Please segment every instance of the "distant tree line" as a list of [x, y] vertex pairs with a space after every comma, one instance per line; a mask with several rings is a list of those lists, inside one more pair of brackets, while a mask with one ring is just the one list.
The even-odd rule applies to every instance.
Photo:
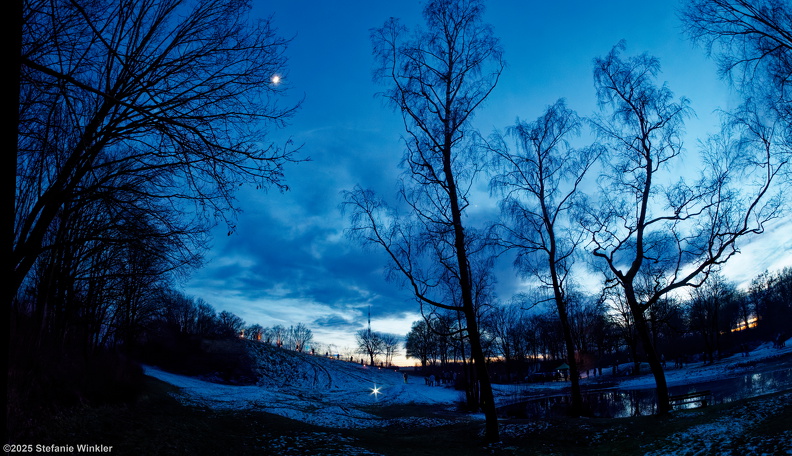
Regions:
[[[765, 272], [754, 278], [748, 290], [742, 290], [719, 274], [715, 274], [702, 286], [694, 289], [683, 298], [662, 300], [646, 316], [654, 346], [668, 364], [683, 359], [713, 362], [723, 357], [753, 349], [762, 344], [792, 337], [792, 268], [788, 267], [773, 273]], [[493, 370], [503, 382], [524, 381], [532, 372], [551, 371], [568, 360], [562, 326], [556, 308], [529, 302], [491, 305], [481, 316], [482, 340]], [[612, 369], [614, 364], [634, 363], [631, 373], [638, 374], [647, 356], [636, 333], [634, 319], [619, 294], [587, 295], [574, 292], [567, 301], [568, 314], [576, 359], [581, 371], [594, 374], [594, 369]], [[422, 367], [436, 370], [459, 369], [470, 361], [469, 348], [463, 338], [453, 335], [456, 318], [449, 314], [440, 314], [414, 322], [406, 338], [407, 357], [418, 360]]]
[[217, 313], [213, 307], [201, 298], [192, 298], [179, 291], [169, 291], [158, 304], [158, 310], [150, 315], [141, 332], [145, 334], [166, 327], [179, 334], [207, 338], [237, 338], [257, 341], [300, 352], [309, 351], [314, 340], [312, 331], [303, 322], [287, 327], [280, 325], [265, 327], [257, 323], [249, 324], [233, 313], [225, 310]]

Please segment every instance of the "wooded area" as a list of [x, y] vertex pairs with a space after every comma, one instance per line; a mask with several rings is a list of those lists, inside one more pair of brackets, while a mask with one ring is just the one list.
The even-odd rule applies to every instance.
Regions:
[[[573, 414], [581, 413], [579, 374], [630, 360], [635, 374], [647, 362], [657, 384], [659, 414], [671, 411], [663, 364], [696, 356], [713, 362], [722, 356], [788, 337], [792, 313], [792, 268], [764, 272], [745, 290], [721, 276], [723, 265], [735, 259], [743, 245], [789, 214], [792, 182], [792, 9], [780, 0], [693, 0], [679, 13], [687, 36], [718, 63], [721, 75], [741, 99], [739, 106], [722, 114], [722, 127], [691, 152], [682, 145], [686, 121], [694, 114], [687, 99], [663, 82], [659, 59], [619, 43], [593, 60], [594, 89], [600, 110], [582, 117], [559, 99], [535, 119], [486, 136], [472, 122], [507, 70], [500, 41], [486, 21], [484, 0], [431, 0], [425, 4], [422, 27], [411, 30], [393, 18], [371, 31], [376, 81], [384, 87], [380, 95], [403, 120], [403, 170], [394, 202], [360, 185], [344, 193], [349, 239], [386, 253], [388, 278], [403, 284], [423, 316], [406, 336], [406, 353], [428, 369], [463, 365], [467, 408], [485, 413], [485, 441], [497, 442], [499, 431], [491, 382], [523, 380], [553, 364], [567, 363], [572, 377]], [[104, 2], [76, 0], [15, 0], [14, 40], [6, 175], [2, 185], [4, 290], [9, 340], [7, 431], [19, 434], [39, 413], [76, 403], [126, 401], [138, 394], [142, 362], [156, 358], [187, 372], [189, 362], [204, 355], [212, 366], [227, 362], [205, 347], [244, 337], [303, 352], [319, 346], [306, 324], [261, 326], [179, 291], [179, 282], [202, 265], [212, 227], [224, 224], [231, 235], [239, 210], [235, 193], [242, 187], [287, 190], [283, 166], [303, 159], [290, 141], [278, 145], [271, 138], [301, 107], [284, 103], [284, 89], [275, 78], [285, 69], [288, 40], [279, 35], [272, 20], [252, 18], [250, 2], [235, 0], [123, 0]], [[372, 331], [357, 331], [357, 353], [389, 365], [400, 342], [394, 335]], [[505, 258], [514, 259], [514, 275], [535, 287], [530, 294], [497, 297], [495, 263]], [[477, 194], [487, 182], [501, 213], [483, 223], [472, 214]], [[576, 276], [583, 270], [602, 279], [600, 289], [582, 289]]]

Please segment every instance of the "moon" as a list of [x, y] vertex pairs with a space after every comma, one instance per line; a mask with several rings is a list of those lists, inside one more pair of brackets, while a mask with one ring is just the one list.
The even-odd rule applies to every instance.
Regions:
[[278, 75], [273, 75], [271, 78], [271, 82], [276, 85], [280, 83], [281, 81], [281, 77]]

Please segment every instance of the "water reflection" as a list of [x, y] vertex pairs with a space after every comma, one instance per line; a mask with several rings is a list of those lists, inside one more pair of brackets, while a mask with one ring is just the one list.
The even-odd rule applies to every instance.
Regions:
[[[777, 371], [748, 374], [743, 376], [670, 388], [670, 395], [677, 395], [706, 391], [713, 393], [709, 403], [717, 404], [779, 391], [792, 387], [792, 368]], [[585, 415], [589, 416], [619, 418], [654, 414], [656, 410], [656, 397], [654, 389], [628, 390], [604, 390], [584, 392], [584, 401]], [[567, 416], [570, 406], [568, 394], [559, 394], [531, 399], [502, 408], [501, 412], [506, 415], [521, 418], [546, 418]], [[695, 407], [699, 404], [688, 404], [684, 407]]]

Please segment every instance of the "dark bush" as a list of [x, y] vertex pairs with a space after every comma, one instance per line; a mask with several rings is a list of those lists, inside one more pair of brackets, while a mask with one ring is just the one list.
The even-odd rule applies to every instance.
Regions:
[[117, 351], [97, 350], [88, 353], [67, 342], [34, 337], [17, 326], [13, 331], [9, 351], [8, 392], [8, 424], [7, 431], [11, 437], [20, 438], [33, 430], [41, 417], [62, 411], [75, 406], [126, 403], [134, 402], [143, 386], [143, 371], [140, 365]]
[[143, 363], [154, 365], [166, 370], [183, 375], [198, 376], [214, 382], [239, 385], [249, 385], [257, 383], [254, 369], [254, 362], [247, 350], [243, 341], [236, 338], [212, 339], [180, 333], [165, 326], [149, 334], [146, 341], [128, 351]]

